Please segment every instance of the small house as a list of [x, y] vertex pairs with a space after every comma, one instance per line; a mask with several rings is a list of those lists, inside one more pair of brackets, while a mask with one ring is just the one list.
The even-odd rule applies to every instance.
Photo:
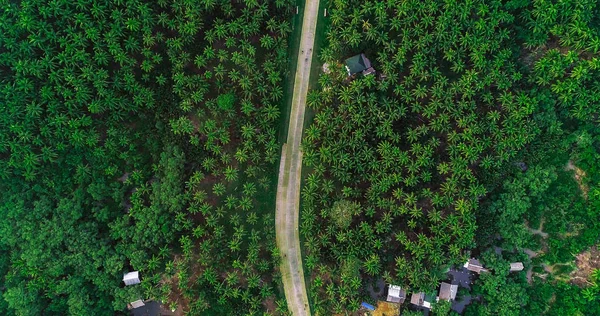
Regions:
[[139, 272], [138, 271], [134, 271], [132, 272], [131, 272], [124, 274], [123, 278], [123, 282], [124, 282], [126, 286], [137, 284], [141, 283], [140, 282], [139, 276]]
[[[160, 301], [147, 300], [137, 307], [130, 310], [131, 316], [139, 316], [160, 315], [174, 315], [174, 310], [170, 310], [163, 306]], [[134, 303], [130, 303], [130, 305]]]
[[129, 304], [128, 308], [131, 309], [133, 309], [145, 306], [145, 305], [144, 301], [140, 299], [140, 300], [135, 301], [130, 303]]
[[447, 282], [442, 282], [440, 287], [438, 299], [450, 301], [455, 300], [457, 293], [458, 289], [458, 285], [446, 283]]
[[431, 303], [426, 300], [425, 293], [421, 292], [417, 293], [413, 293], [411, 297], [411, 304], [421, 307], [429, 309], [431, 308]]
[[345, 66], [349, 76], [353, 75], [360, 72], [364, 75], [374, 74], [375, 72], [374, 68], [372, 67], [370, 62], [362, 52], [361, 54], [348, 58], [345, 62], [346, 66]]
[[480, 262], [476, 259], [472, 258], [465, 263], [464, 267], [470, 271], [471, 271], [475, 272], [479, 274], [482, 272], [487, 272], [488, 270], [484, 268]]
[[406, 292], [399, 286], [390, 284], [388, 290], [387, 302], [400, 303], [400, 304], [404, 303], [406, 296]]
[[524, 266], [522, 262], [515, 262], [510, 264], [510, 272], [521, 271], [524, 269]]

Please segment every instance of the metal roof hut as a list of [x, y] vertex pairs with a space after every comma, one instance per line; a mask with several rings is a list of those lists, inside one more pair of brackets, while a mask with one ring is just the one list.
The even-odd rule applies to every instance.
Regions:
[[141, 283], [140, 282], [139, 276], [139, 272], [138, 271], [134, 271], [132, 272], [131, 272], [124, 274], [123, 278], [123, 282], [124, 282], [126, 286], [137, 284]]
[[487, 272], [488, 270], [483, 267], [483, 266], [477, 259], [471, 258], [465, 263], [464, 267], [470, 271], [471, 271], [475, 272], [479, 274], [482, 272]]
[[431, 308], [431, 303], [426, 301], [425, 298], [425, 293], [421, 292], [417, 293], [413, 293], [411, 297], [411, 303], [417, 306], [422, 307], [429, 309]]
[[390, 284], [388, 290], [388, 292], [387, 301], [390, 302], [403, 304], [406, 298], [406, 292], [399, 286]]
[[522, 262], [515, 262], [510, 264], [510, 272], [521, 271], [524, 269], [524, 266]]
[[364, 53], [348, 58], [345, 62], [346, 66], [345, 65], [349, 77], [357, 73], [361, 72], [365, 75], [375, 73], [374, 67], [373, 69], [370, 62], [366, 57]]
[[440, 288], [439, 295], [439, 299], [448, 301], [455, 300], [457, 293], [458, 289], [458, 285], [455, 285], [444, 282], [442, 282]]
[[131, 316], [138, 316], [161, 315], [175, 315], [173, 310], [170, 311], [163, 306], [160, 302], [151, 300], [146, 300], [143, 306], [131, 309]]
[[139, 300], [134, 301], [130, 303], [129, 304], [128, 308], [131, 309], [139, 308], [140, 307], [145, 306], [145, 304], [143, 300], [139, 299]]

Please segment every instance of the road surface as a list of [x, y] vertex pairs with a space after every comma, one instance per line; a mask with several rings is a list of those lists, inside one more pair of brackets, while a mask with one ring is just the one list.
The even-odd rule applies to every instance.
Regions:
[[296, 316], [303, 315], [310, 315], [310, 309], [304, 277], [298, 228], [299, 222], [300, 186], [301, 182], [302, 154], [300, 146], [303, 131], [304, 115], [310, 75], [319, 4], [319, 0], [306, 0], [304, 11], [300, 46], [294, 84], [294, 89], [291, 108], [287, 140], [283, 146], [280, 165], [276, 207], [276, 233], [277, 243], [282, 258], [280, 266], [288, 309]]

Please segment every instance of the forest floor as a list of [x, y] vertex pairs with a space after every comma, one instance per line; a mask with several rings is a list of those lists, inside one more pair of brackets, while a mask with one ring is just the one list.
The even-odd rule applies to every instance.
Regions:
[[570, 171], [574, 171], [574, 175], [573, 176], [576, 181], [577, 182], [580, 189], [584, 198], [587, 199], [589, 190], [588, 186], [587, 186], [583, 180], [586, 176], [586, 172], [584, 171], [580, 168], [575, 165], [574, 165], [573, 161], [569, 160], [565, 168], [566, 170]]
[[287, 142], [283, 145], [280, 166], [276, 208], [276, 231], [277, 245], [280, 250], [282, 259], [280, 267], [288, 309], [295, 315], [310, 315], [310, 310], [303, 269], [298, 227], [299, 222], [300, 190], [302, 163], [302, 153], [300, 147], [303, 131], [304, 117], [315, 38], [317, 19], [319, 11], [319, 0], [307, 0], [305, 3], [300, 46], [294, 84], [294, 89], [287, 136]]
[[588, 250], [581, 253], [576, 256], [576, 263], [577, 269], [570, 274], [570, 278], [572, 283], [580, 286], [587, 286], [590, 284], [588, 280], [589, 280], [590, 274], [592, 274], [595, 269], [600, 269], [600, 251], [596, 245]]
[[542, 218], [540, 222], [539, 228], [535, 229], [531, 228], [527, 223], [527, 227], [531, 234], [538, 235], [545, 239], [549, 237], [548, 233], [544, 232], [543, 229], [544, 219]]

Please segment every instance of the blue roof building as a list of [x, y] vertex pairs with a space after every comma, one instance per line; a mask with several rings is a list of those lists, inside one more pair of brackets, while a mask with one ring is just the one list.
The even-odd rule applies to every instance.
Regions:
[[363, 302], [362, 301], [361, 306], [369, 310], [374, 311], [376, 308], [372, 305], [365, 302]]

